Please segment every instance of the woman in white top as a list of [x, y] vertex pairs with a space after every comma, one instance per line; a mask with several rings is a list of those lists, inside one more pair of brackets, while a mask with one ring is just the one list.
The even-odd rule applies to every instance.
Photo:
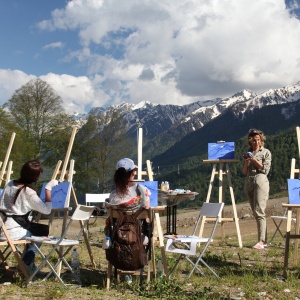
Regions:
[[[58, 180], [51, 180], [46, 186], [46, 198], [44, 203], [37, 194], [36, 190], [33, 186], [38, 180], [43, 171], [41, 164], [38, 160], [33, 160], [25, 163], [22, 167], [19, 179], [8, 182], [4, 188], [0, 201], [0, 216], [5, 219], [5, 224], [10, 236], [14, 240], [23, 239], [32, 235], [28, 230], [22, 227], [13, 219], [12, 215], [17, 216], [23, 216], [32, 211], [33, 210], [45, 214], [50, 214], [52, 208], [51, 197], [51, 189], [58, 184]], [[34, 270], [34, 260], [36, 251], [35, 251], [33, 246], [27, 245], [27, 249], [25, 254], [23, 260], [27, 268], [28, 273], [32, 273]], [[0, 239], [5, 239], [3, 232], [1, 232]]]

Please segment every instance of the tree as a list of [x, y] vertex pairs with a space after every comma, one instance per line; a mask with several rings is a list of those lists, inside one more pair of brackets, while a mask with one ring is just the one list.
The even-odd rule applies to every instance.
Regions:
[[21, 129], [22, 133], [23, 145], [22, 149], [27, 158], [42, 157], [45, 149], [44, 148], [43, 142], [47, 140], [55, 129], [59, 127], [63, 128], [62, 121], [70, 117], [67, 117], [62, 106], [62, 98], [55, 92], [51, 86], [41, 79], [37, 78], [30, 81], [19, 89], [15, 91], [13, 95], [5, 105], [9, 110], [16, 124]]
[[74, 179], [76, 183], [76, 188], [79, 193], [96, 192], [110, 192], [113, 174], [115, 170], [116, 163], [121, 157], [130, 156], [133, 151], [133, 141], [126, 134], [126, 123], [119, 110], [110, 107], [106, 112], [102, 112], [96, 115], [90, 114], [85, 125], [78, 131], [74, 144], [74, 152], [76, 163], [76, 175]]

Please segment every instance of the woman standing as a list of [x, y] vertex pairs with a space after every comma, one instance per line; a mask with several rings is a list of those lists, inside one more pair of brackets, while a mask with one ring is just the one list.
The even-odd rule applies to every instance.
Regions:
[[[45, 214], [50, 214], [52, 208], [51, 197], [51, 189], [58, 184], [58, 181], [53, 179], [46, 185], [45, 190], [46, 195], [45, 204], [38, 196], [34, 185], [38, 180], [43, 171], [41, 164], [38, 160], [32, 160], [27, 162], [22, 166], [19, 179], [8, 182], [4, 188], [0, 201], [0, 210], [1, 216], [5, 219], [5, 225], [9, 233], [10, 237], [14, 240], [24, 239], [32, 235], [30, 231], [22, 227], [14, 220], [13, 216], [24, 216], [33, 210]], [[34, 260], [36, 251], [34, 247], [28, 244], [23, 260], [28, 273], [30, 276], [35, 270]], [[0, 238], [5, 239], [4, 233], [1, 233]]]
[[258, 242], [252, 247], [259, 250], [266, 248], [266, 216], [265, 211], [269, 194], [269, 181], [267, 176], [271, 166], [271, 153], [268, 149], [264, 148], [264, 141], [267, 139], [262, 131], [255, 129], [250, 129], [248, 135], [248, 143], [249, 147], [248, 152], [243, 155], [244, 161], [243, 170], [243, 174], [246, 175], [246, 183], [245, 187], [247, 195], [252, 211], [257, 223], [258, 235]]

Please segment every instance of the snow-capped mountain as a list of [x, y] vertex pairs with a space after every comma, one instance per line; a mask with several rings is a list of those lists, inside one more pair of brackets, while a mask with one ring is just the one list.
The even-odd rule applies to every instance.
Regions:
[[[259, 109], [266, 106], [282, 104], [294, 102], [300, 100], [300, 81], [296, 84], [277, 89], [271, 89], [263, 93], [258, 95], [251, 91], [247, 90], [243, 90], [231, 96], [222, 99], [220, 98], [204, 101], [199, 101], [181, 106], [168, 104], [164, 105], [152, 103], [148, 101], [143, 101], [138, 104], [123, 103], [113, 108], [119, 109], [127, 121], [128, 129], [128, 134], [134, 137], [139, 126], [143, 128], [144, 143], [145, 151], [149, 151], [153, 145], [153, 141], [168, 140], [168, 143], [162, 143], [160, 149], [161, 153], [171, 146], [186, 135], [201, 128], [205, 125], [230, 109], [236, 117], [243, 118], [244, 114], [255, 109]], [[89, 113], [96, 116], [105, 112], [109, 109], [98, 108], [93, 108]], [[291, 109], [285, 108], [282, 112], [287, 118], [293, 113]], [[151, 145], [147, 145], [149, 141]]]

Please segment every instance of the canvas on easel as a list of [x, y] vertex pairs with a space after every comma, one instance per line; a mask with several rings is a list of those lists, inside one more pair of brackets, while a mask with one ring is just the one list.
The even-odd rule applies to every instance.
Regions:
[[[67, 206], [69, 197], [70, 199], [71, 187], [71, 183], [66, 181], [64, 182], [59, 182], [59, 184], [58, 185], [53, 187], [51, 193], [52, 209], [56, 209], [69, 207]], [[47, 183], [44, 183], [41, 190], [40, 197], [45, 203], [45, 187]]]
[[288, 196], [289, 204], [300, 204], [300, 179], [288, 179]]
[[[213, 166], [208, 190], [207, 195], [206, 202], [210, 202], [210, 200], [212, 193], [212, 189], [214, 186], [215, 177], [218, 173], [218, 186], [219, 196], [218, 202], [220, 203], [224, 202], [223, 186], [224, 184], [223, 175], [227, 175], [227, 182], [228, 182], [231, 201], [233, 212], [234, 218], [224, 218], [222, 215], [221, 222], [221, 229], [222, 241], [225, 237], [224, 230], [224, 226], [225, 222], [229, 222], [233, 221], [235, 222], [239, 246], [241, 248], [243, 247], [239, 224], [239, 220], [237, 212], [235, 200], [229, 167], [229, 163], [238, 162], [240, 160], [234, 159], [235, 151], [235, 146], [234, 142], [219, 141], [215, 143], [208, 143], [208, 160], [203, 160], [204, 163], [213, 163]], [[201, 222], [199, 236], [202, 236], [204, 228], [206, 221], [204, 216]], [[217, 173], [217, 163], [219, 167], [219, 171]], [[225, 165], [226, 170], [224, 172], [223, 167]]]
[[212, 160], [221, 159], [219, 160], [226, 159], [234, 159], [235, 157], [235, 144], [234, 142], [230, 142], [220, 141], [221, 142], [212, 143], [208, 143], [208, 160]]
[[150, 207], [157, 207], [158, 205], [158, 182], [156, 181], [143, 181], [138, 183], [146, 187], [150, 192], [151, 193], [150, 198]]

